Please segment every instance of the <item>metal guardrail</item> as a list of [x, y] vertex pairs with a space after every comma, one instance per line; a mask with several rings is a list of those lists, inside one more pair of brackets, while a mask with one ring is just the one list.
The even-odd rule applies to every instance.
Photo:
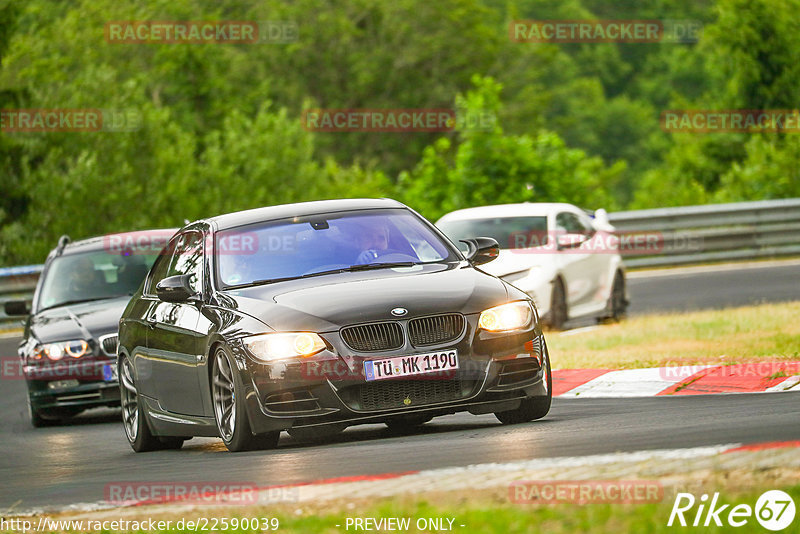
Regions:
[[[695, 263], [800, 255], [800, 199], [777, 200], [615, 212], [609, 214], [609, 219], [621, 237], [643, 234], [652, 239], [652, 254], [635, 254], [625, 256], [625, 263], [628, 268], [684, 265]], [[30, 265], [0, 269], [0, 329], [21, 326], [19, 318], [6, 318], [2, 305], [7, 299], [31, 299], [43, 265]]]
[[621, 236], [643, 234], [652, 238], [657, 244], [652, 253], [625, 256], [626, 267], [644, 267], [673, 266], [698, 263], [800, 255], [800, 199], [776, 200], [641, 210], [611, 213], [608, 218]]

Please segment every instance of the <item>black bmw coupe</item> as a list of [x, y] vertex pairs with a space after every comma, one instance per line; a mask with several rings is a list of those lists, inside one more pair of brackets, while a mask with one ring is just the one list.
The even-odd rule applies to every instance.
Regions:
[[497, 242], [487, 238], [466, 240], [462, 251], [415, 211], [393, 200], [360, 199], [323, 201], [261, 208], [196, 221], [179, 230], [150, 271], [141, 289], [133, 296], [120, 321], [118, 365], [125, 432], [135, 452], [178, 447], [193, 436], [219, 436], [230, 451], [276, 447], [281, 431], [304, 436], [338, 431], [352, 425], [381, 422], [394, 429], [410, 429], [437, 416], [463, 411], [479, 414], [494, 413], [503, 424], [519, 423], [541, 418], [549, 412], [552, 386], [549, 357], [534, 305], [525, 293], [476, 267], [497, 257]]

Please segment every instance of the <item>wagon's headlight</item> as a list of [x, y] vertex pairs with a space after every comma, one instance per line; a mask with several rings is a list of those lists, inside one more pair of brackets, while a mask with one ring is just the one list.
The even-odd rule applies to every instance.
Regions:
[[529, 301], [516, 301], [510, 303], [494, 307], [483, 311], [480, 315], [478, 323], [479, 327], [485, 330], [495, 332], [513, 331], [527, 327], [530, 323], [533, 317], [533, 310]]
[[250, 336], [243, 339], [243, 344], [250, 353], [257, 358], [264, 361], [271, 361], [301, 357], [302, 358], [309, 357], [325, 349], [327, 345], [318, 334], [310, 332], [291, 332], [287, 333], [272, 333]]
[[34, 348], [31, 359], [40, 361], [46, 358], [53, 361], [59, 361], [66, 357], [79, 358], [90, 352], [89, 344], [84, 340], [75, 340], [63, 342], [53, 343], [38, 345]]

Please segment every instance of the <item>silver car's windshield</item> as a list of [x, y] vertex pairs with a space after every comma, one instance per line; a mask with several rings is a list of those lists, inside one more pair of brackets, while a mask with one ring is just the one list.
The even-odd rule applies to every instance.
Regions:
[[440, 221], [437, 225], [451, 240], [457, 243], [463, 239], [479, 237], [491, 237], [497, 241], [501, 249], [513, 249], [526, 248], [533, 243], [539, 246], [548, 244], [547, 227], [547, 218], [543, 216], [533, 216], [531, 217], [500, 217], [492, 218], [446, 221]]
[[403, 209], [385, 209], [316, 216], [308, 218], [267, 222], [217, 232], [215, 242], [215, 254], [219, 280], [223, 287], [238, 286], [317, 275], [330, 272], [379, 268], [383, 265], [408, 265], [458, 260], [456, 251], [423, 221], [411, 212]]

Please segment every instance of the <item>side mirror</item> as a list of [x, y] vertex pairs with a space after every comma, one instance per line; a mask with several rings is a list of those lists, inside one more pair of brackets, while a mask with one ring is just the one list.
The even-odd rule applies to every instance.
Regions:
[[25, 316], [30, 314], [30, 309], [26, 300], [11, 300], [4, 303], [4, 310], [6, 315], [10, 317], [13, 316]]
[[586, 235], [577, 233], [569, 233], [565, 234], [557, 235], [557, 246], [558, 250], [577, 248], [587, 241], [590, 238]]
[[165, 278], [158, 283], [156, 287], [156, 294], [158, 298], [166, 302], [187, 302], [198, 294], [191, 288], [190, 281], [193, 275], [189, 274], [171, 276]]
[[460, 240], [468, 246], [468, 250], [466, 254], [467, 260], [474, 265], [481, 265], [489, 262], [497, 258], [499, 254], [499, 247], [498, 243], [495, 239], [486, 237], [479, 237], [475, 238]]

